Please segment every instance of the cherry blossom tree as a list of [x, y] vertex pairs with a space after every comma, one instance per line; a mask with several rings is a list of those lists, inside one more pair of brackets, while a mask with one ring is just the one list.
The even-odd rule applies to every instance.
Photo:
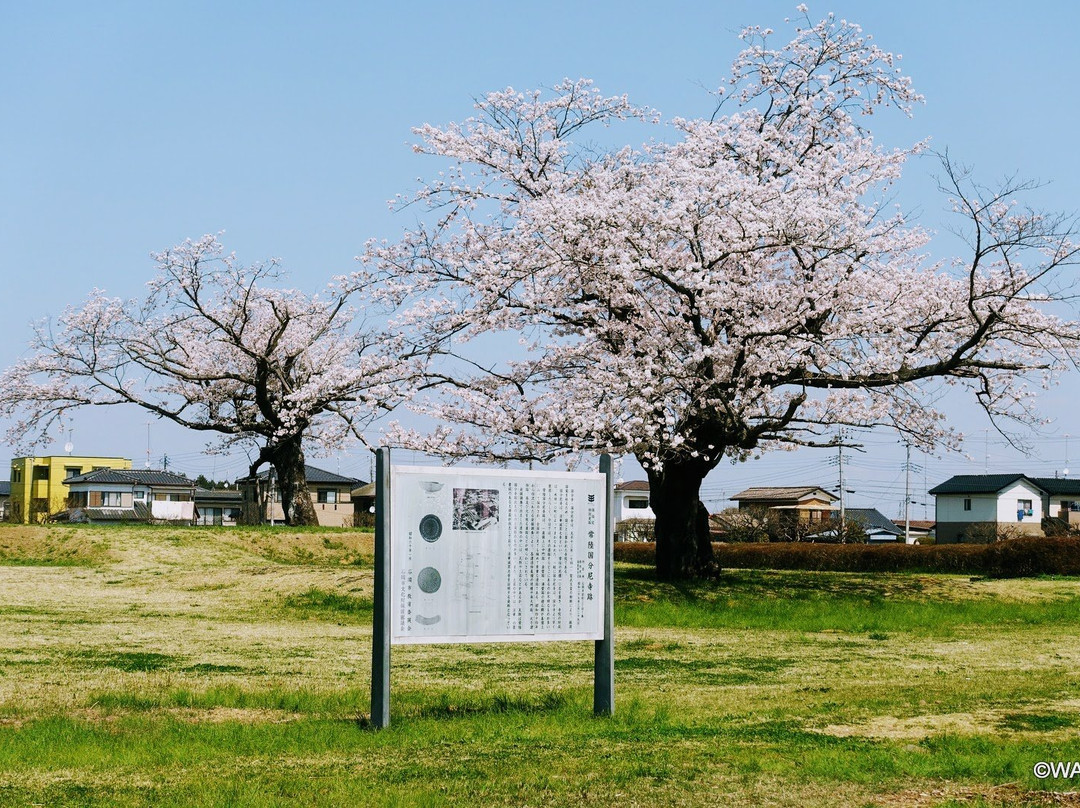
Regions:
[[[648, 475], [656, 521], [658, 575], [674, 579], [710, 570], [711, 549], [701, 529], [699, 484], [720, 461], [746, 459], [770, 448], [829, 445], [837, 425], [891, 425], [922, 448], [957, 440], [929, 401], [948, 384], [969, 388], [992, 418], [1034, 419], [1029, 379], [1048, 384], [1072, 360], [1080, 339], [1056, 270], [1076, 262], [1075, 222], [1022, 207], [1025, 185], [1012, 183], [993, 191], [977, 185], [945, 156], [942, 177], [970, 248], [963, 257], [939, 263], [929, 260], [930, 237], [887, 203], [908, 157], [926, 148], [888, 149], [874, 143], [866, 116], [892, 109], [907, 114], [920, 99], [890, 53], [881, 50], [856, 25], [831, 17], [814, 24], [802, 8], [790, 43], [773, 48], [771, 30], [754, 27], [742, 32], [745, 46], [709, 117], [666, 119], [621, 97], [604, 96], [586, 80], [564, 82], [545, 92], [495, 91], [476, 102], [476, 114], [458, 125], [419, 127], [417, 152], [443, 158], [445, 169], [404, 202], [424, 205], [432, 212], [395, 243], [369, 243], [365, 259], [382, 267], [395, 302], [409, 304], [401, 325], [441, 345], [435, 388], [417, 400], [418, 408], [445, 423], [428, 435], [402, 433], [412, 444], [433, 452], [501, 460], [538, 459], [598, 450], [635, 455]], [[641, 148], [600, 149], [607, 127], [624, 121], [655, 131]], [[502, 361], [492, 362], [477, 343], [508, 346]]]
[[275, 287], [284, 274], [276, 261], [243, 266], [211, 235], [154, 255], [158, 270], [143, 300], [122, 300], [95, 289], [81, 307], [68, 307], [55, 323], [41, 322], [34, 329], [29, 355], [4, 372], [0, 380], [0, 415], [16, 419], [7, 436], [10, 443], [29, 445], [45, 442], [71, 410], [89, 406], [132, 404], [189, 429], [219, 434], [211, 449], [256, 448], [251, 475], [267, 462], [275, 469], [287, 524], [318, 524], [305, 477], [304, 443], [327, 450], [361, 437], [364, 427], [378, 414], [393, 407], [406, 393], [413, 363], [386, 334], [357, 328], [354, 302], [368, 279], [361, 273], [335, 279], [321, 295]]

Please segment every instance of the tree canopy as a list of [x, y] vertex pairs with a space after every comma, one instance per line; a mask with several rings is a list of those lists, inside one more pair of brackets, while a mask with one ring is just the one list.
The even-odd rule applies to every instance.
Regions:
[[[441, 348], [435, 389], [415, 405], [442, 424], [430, 434], [407, 435], [412, 445], [443, 454], [544, 460], [585, 450], [635, 454], [649, 476], [661, 575], [676, 577], [709, 568], [709, 546], [697, 528], [699, 482], [724, 458], [741, 459], [771, 447], [830, 444], [835, 426], [890, 425], [924, 448], [952, 436], [940, 412], [927, 404], [927, 384], [942, 383], [969, 388], [990, 416], [1033, 420], [1032, 393], [1022, 381], [1050, 382], [1080, 347], [1080, 326], [1057, 305], [1069, 300], [1056, 271], [1076, 262], [1075, 221], [1023, 207], [1024, 183], [985, 189], [944, 156], [942, 180], [970, 250], [946, 263], [929, 259], [930, 236], [888, 203], [907, 159], [926, 148], [886, 149], [874, 143], [868, 117], [891, 108], [908, 115], [920, 98], [892, 55], [876, 46], [856, 25], [830, 17], [819, 22], [796, 21], [791, 41], [774, 48], [772, 31], [755, 26], [741, 33], [746, 45], [707, 117], [667, 119], [620, 96], [604, 96], [587, 80], [565, 81], [546, 91], [498, 90], [476, 101], [476, 114], [459, 124], [418, 127], [418, 152], [443, 159], [442, 171], [411, 198], [433, 212], [395, 243], [370, 243], [366, 258], [383, 269], [387, 294], [409, 307], [401, 326]], [[640, 147], [598, 148], [595, 130], [629, 118], [656, 130], [653, 138]], [[471, 344], [489, 334], [520, 336], [520, 346], [503, 361], [489, 361]]]
[[361, 272], [335, 279], [323, 293], [312, 295], [278, 286], [284, 275], [276, 260], [245, 266], [225, 250], [216, 236], [203, 236], [153, 256], [158, 268], [142, 300], [122, 300], [95, 289], [83, 305], [68, 307], [55, 322], [43, 321], [35, 327], [29, 355], [7, 370], [0, 379], [0, 415], [15, 418], [7, 440], [31, 445], [47, 440], [72, 410], [87, 406], [131, 404], [190, 429], [217, 434], [213, 448], [224, 451], [236, 447], [256, 451], [250, 474], [267, 462], [275, 467], [287, 521], [299, 524], [316, 522], [304, 475], [304, 444], [329, 449], [359, 438], [366, 424], [408, 395], [413, 364], [390, 335], [363, 326], [354, 304], [368, 280]]

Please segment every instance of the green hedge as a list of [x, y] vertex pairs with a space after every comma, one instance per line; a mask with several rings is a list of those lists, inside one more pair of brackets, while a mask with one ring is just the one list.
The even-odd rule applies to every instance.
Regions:
[[[736, 544], [714, 543], [713, 548], [716, 561], [721, 568], [812, 570], [859, 572], [890, 572], [913, 571], [988, 575], [998, 577], [1019, 577], [1039, 575], [1080, 575], [1080, 537], [1023, 537], [985, 545], [965, 544], [935, 545], [873, 544], [755, 543]], [[615, 560], [650, 565], [655, 564], [655, 542], [625, 542], [615, 544]]]

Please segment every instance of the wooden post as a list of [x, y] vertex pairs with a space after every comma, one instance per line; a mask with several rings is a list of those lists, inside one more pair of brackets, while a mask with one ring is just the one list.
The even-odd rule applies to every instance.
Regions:
[[376, 453], [374, 606], [372, 646], [371, 715], [372, 727], [382, 730], [390, 725], [390, 690], [391, 624], [390, 591], [391, 560], [390, 555], [390, 449], [381, 447]]
[[595, 641], [594, 652], [594, 715], [614, 715], [615, 694], [614, 681], [614, 628], [613, 605], [614, 583], [613, 558], [613, 524], [614, 504], [612, 462], [610, 455], [604, 453], [600, 459], [600, 470], [605, 476], [605, 499], [604, 552], [606, 560], [604, 586], [604, 601], [603, 612], [604, 634], [603, 639]]

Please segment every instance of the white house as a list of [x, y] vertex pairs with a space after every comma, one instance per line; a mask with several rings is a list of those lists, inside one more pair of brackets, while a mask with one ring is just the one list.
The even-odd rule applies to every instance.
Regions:
[[68, 487], [68, 507], [66, 512], [69, 518], [96, 521], [105, 520], [138, 521], [158, 520], [191, 522], [195, 515], [194, 497], [195, 483], [184, 476], [165, 471], [103, 468], [66, 478], [62, 483]]
[[614, 487], [614, 519], [616, 523], [628, 519], [646, 519], [655, 520], [655, 515], [650, 506], [650, 487], [648, 482], [643, 480], [621, 482]]
[[[998, 474], [994, 475], [956, 475], [928, 492], [935, 496], [936, 540], [939, 544], [955, 543], [974, 540], [986, 540], [987, 531], [982, 529], [979, 539], [974, 538], [972, 529], [978, 525], [994, 528], [1007, 525], [1029, 535], [1043, 535], [1043, 519], [1050, 504], [1050, 495], [1039, 478], [1030, 478], [1022, 474]], [[1062, 495], [1058, 494], [1057, 501], [1062, 502]], [[1080, 493], [1075, 497], [1080, 502]]]

